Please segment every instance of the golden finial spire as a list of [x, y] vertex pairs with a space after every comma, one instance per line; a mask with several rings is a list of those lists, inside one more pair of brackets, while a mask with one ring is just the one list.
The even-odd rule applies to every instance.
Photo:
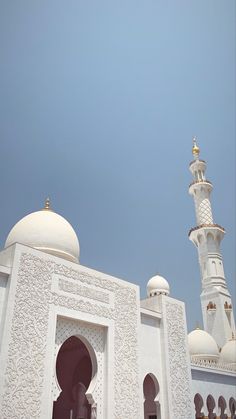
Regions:
[[51, 210], [50, 198], [48, 198], [50, 197], [46, 198], [45, 203], [43, 210], [47, 210], [51, 211], [52, 209]]
[[200, 324], [198, 320], [196, 323], [195, 331], [196, 330], [201, 330]]
[[195, 136], [193, 138], [193, 142], [192, 153], [195, 159], [197, 159], [200, 153], [200, 149], [197, 144], [197, 140]]

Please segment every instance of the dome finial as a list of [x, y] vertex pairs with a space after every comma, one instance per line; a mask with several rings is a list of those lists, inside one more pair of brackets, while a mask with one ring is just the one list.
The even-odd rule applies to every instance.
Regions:
[[200, 153], [200, 149], [197, 144], [197, 139], [195, 135], [193, 138], [193, 142], [192, 153], [195, 159], [198, 159]]
[[45, 201], [45, 204], [43, 209], [46, 210], [50, 210], [48, 211], [52, 210], [51, 207], [50, 199], [48, 196]]
[[196, 324], [195, 330], [201, 330], [201, 327], [199, 321], [197, 321]]

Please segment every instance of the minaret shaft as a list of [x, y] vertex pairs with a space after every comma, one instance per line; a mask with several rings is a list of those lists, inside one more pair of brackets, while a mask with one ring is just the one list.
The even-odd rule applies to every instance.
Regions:
[[194, 138], [193, 153], [194, 161], [190, 163], [190, 170], [193, 176], [193, 181], [189, 187], [189, 192], [194, 200], [197, 226], [191, 229], [189, 233], [189, 237], [198, 250], [198, 256], [201, 274], [202, 287], [201, 300], [204, 328], [208, 332], [214, 337], [221, 348], [235, 329], [231, 297], [227, 287], [224, 271], [222, 255], [220, 249], [220, 243], [224, 236], [225, 232], [224, 228], [214, 223], [211, 205], [210, 196], [213, 187], [211, 182], [205, 178], [206, 162], [199, 159], [199, 155], [200, 151]]

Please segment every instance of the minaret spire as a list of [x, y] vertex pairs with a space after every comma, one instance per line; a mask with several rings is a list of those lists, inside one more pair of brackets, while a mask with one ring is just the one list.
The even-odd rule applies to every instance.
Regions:
[[198, 160], [199, 155], [200, 153], [200, 149], [197, 144], [197, 139], [195, 135], [193, 138], [193, 142], [192, 153], [194, 157], [194, 160]]
[[212, 183], [205, 178], [206, 164], [204, 160], [199, 159], [200, 149], [197, 143], [196, 136], [193, 140], [192, 154], [194, 158], [189, 167], [194, 179], [189, 186], [189, 193], [193, 196], [195, 207], [197, 225], [190, 230], [189, 235], [190, 239], [198, 249], [199, 262], [200, 266], [202, 286], [201, 300], [204, 326], [204, 329], [214, 337], [220, 347], [230, 338], [235, 327], [233, 314], [231, 297], [227, 287], [220, 248], [220, 243], [224, 236], [225, 232], [224, 228], [219, 225], [214, 223], [210, 199], [210, 195], [213, 187]]

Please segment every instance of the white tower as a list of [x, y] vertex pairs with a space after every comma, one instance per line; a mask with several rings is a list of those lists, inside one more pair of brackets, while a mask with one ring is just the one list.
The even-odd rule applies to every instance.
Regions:
[[220, 248], [220, 244], [225, 232], [224, 228], [219, 225], [214, 223], [213, 218], [210, 199], [210, 194], [213, 187], [211, 182], [205, 178], [206, 162], [199, 159], [200, 150], [194, 137], [192, 151], [194, 159], [190, 164], [190, 170], [194, 179], [189, 188], [189, 193], [193, 196], [195, 207], [197, 226], [191, 229], [189, 233], [190, 240], [194, 243], [198, 250], [199, 261], [201, 274], [202, 286], [201, 301], [203, 317], [204, 329], [213, 336], [221, 348], [231, 336], [235, 328], [232, 306], [231, 296], [228, 290], [224, 273], [223, 262]]

